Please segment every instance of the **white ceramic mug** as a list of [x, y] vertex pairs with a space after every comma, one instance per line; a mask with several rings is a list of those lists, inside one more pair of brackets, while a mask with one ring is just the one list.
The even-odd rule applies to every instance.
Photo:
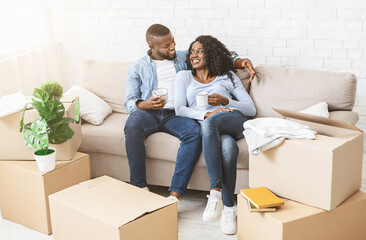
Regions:
[[153, 96], [158, 97], [165, 98], [166, 102], [168, 102], [168, 90], [165, 88], [160, 88], [153, 90], [152, 93]]
[[208, 92], [204, 91], [202, 92], [197, 92], [196, 95], [196, 100], [197, 106], [207, 106], [208, 104]]

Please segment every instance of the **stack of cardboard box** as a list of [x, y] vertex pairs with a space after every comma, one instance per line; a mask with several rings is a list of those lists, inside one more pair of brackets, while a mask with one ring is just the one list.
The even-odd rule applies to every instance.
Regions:
[[364, 133], [357, 128], [348, 123], [290, 111], [276, 110], [288, 119], [308, 126], [318, 132], [316, 140], [286, 140], [279, 146], [256, 155], [251, 155], [249, 162], [249, 186], [253, 188], [264, 186], [279, 196], [285, 198], [285, 204], [275, 212], [259, 213], [250, 213], [245, 200], [242, 196], [238, 195], [238, 239], [258, 240], [265, 239], [294, 239], [298, 240], [303, 239], [321, 240], [332, 239], [366, 239], [366, 228], [362, 227], [366, 220], [366, 193], [359, 191], [361, 184], [363, 148]]
[[[1, 214], [3, 218], [13, 221], [46, 234], [52, 234], [48, 196], [63, 189], [83, 181], [90, 179], [90, 162], [88, 154], [78, 153], [77, 150], [81, 143], [81, 125], [74, 123], [68, 125], [73, 129], [74, 133], [73, 138], [62, 144], [52, 146], [56, 148], [56, 168], [52, 171], [44, 173], [39, 171], [36, 163], [33, 157], [32, 150], [26, 147], [23, 140], [23, 135], [19, 130], [19, 123], [22, 116], [22, 112], [18, 112], [13, 114], [0, 118], [0, 130], [1, 134], [0, 141], [0, 204]], [[65, 114], [69, 117], [74, 117], [75, 111], [75, 98], [62, 98], [66, 110]], [[25, 123], [32, 121], [39, 116], [37, 111], [33, 109], [26, 112], [25, 119]]]

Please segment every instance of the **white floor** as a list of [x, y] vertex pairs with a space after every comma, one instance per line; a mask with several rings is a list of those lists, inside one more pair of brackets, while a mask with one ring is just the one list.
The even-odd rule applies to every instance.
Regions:
[[[212, 223], [206, 223], [202, 222], [202, 213], [205, 207], [206, 201], [206, 196], [207, 192], [197, 191], [189, 191], [187, 195], [181, 200], [178, 214], [179, 232], [179, 240], [187, 240], [198, 239], [202, 240], [211, 239], [221, 240], [232, 239], [237, 239], [236, 235], [232, 236], [228, 236], [222, 233], [221, 233], [219, 221]], [[0, 240], [49, 240], [53, 239], [52, 235], [48, 236], [13, 222], [0, 218]], [[362, 190], [366, 192], [366, 153], [364, 153], [363, 160]], [[164, 196], [168, 195], [167, 188], [162, 187], [150, 186], [150, 190]]]

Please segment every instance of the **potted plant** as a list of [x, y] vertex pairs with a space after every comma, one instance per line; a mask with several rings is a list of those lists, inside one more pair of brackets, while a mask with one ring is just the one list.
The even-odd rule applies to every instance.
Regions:
[[49, 81], [41, 85], [40, 89], [41, 89], [49, 93], [50, 97], [50, 98], [55, 97], [59, 101], [62, 96], [63, 92], [63, 88], [60, 83], [53, 81]]
[[39, 117], [32, 122], [24, 124], [24, 116], [26, 111], [26, 107], [24, 108], [22, 118], [20, 122], [20, 132], [23, 132], [24, 141], [26, 146], [35, 150], [33, 154], [37, 162], [38, 167], [40, 171], [52, 171], [55, 167], [55, 162], [56, 152], [55, 148], [49, 147], [49, 144], [61, 144], [72, 138], [74, 134], [73, 130], [67, 124], [74, 122], [79, 122], [79, 114], [78, 109], [75, 115], [75, 119], [73, 118], [64, 117], [65, 109], [64, 105], [54, 97], [50, 97], [50, 94], [44, 90], [36, 88], [33, 93], [32, 102], [33, 107], [38, 111]]

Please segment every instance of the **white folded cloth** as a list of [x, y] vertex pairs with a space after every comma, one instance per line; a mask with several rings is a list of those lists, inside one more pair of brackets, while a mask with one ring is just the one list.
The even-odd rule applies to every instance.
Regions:
[[263, 151], [264, 151], [279, 145], [285, 139], [315, 139], [316, 132], [308, 128], [310, 127], [289, 120], [278, 118], [267, 117], [265, 118], [258, 118], [251, 120], [246, 121], [244, 124], [244, 134], [248, 147], [249, 153], [256, 155]]
[[24, 107], [31, 102], [30, 100], [26, 99], [26, 98], [20, 91], [16, 92], [17, 93], [2, 96], [0, 99], [0, 117], [3, 117], [17, 112], [23, 110]]

